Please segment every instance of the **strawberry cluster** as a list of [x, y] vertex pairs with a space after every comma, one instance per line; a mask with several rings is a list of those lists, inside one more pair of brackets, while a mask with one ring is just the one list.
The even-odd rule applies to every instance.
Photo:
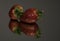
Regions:
[[34, 8], [30, 8], [24, 11], [22, 6], [18, 4], [14, 4], [16, 5], [13, 5], [9, 12], [10, 21], [9, 24], [9, 29], [13, 32], [18, 34], [22, 34], [20, 33], [22, 32], [27, 35], [30, 36], [34, 36], [39, 37], [41, 33], [40, 32], [38, 25], [37, 26], [36, 22], [42, 15], [42, 11], [37, 10], [39, 9]]

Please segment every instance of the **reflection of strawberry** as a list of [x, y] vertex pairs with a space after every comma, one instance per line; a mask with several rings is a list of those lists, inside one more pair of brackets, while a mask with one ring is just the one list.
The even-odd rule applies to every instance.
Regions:
[[18, 21], [14, 20], [10, 20], [9, 25], [9, 29], [13, 32], [19, 34], [20, 34], [19, 23]]
[[9, 12], [9, 17], [12, 19], [16, 20], [20, 18], [20, 16], [23, 12], [23, 7], [21, 5], [17, 4], [16, 4], [13, 6], [12, 7]]
[[21, 31], [25, 34], [29, 36], [34, 36], [32, 37], [37, 36], [41, 35], [40, 34], [39, 30], [37, 29], [39, 29], [37, 24], [35, 23], [31, 24], [27, 24], [22, 22], [20, 22], [19, 26], [21, 27]]
[[36, 22], [40, 14], [41, 16], [42, 14], [43, 13], [35, 8], [30, 8], [26, 10], [20, 19], [22, 21], [28, 23], [32, 23]]

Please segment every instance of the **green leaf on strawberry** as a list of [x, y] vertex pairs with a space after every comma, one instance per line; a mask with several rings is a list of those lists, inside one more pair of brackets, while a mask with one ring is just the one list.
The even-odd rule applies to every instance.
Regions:
[[37, 11], [39, 17], [42, 17], [43, 16], [43, 12], [39, 10], [38, 9], [38, 13]]
[[40, 39], [41, 33], [39, 28], [36, 32], [36, 36], [34, 36], [38, 39], [39, 37]]
[[14, 31], [14, 33], [21, 35], [21, 31], [20, 28], [17, 27]]
[[21, 12], [21, 9], [17, 8], [15, 9], [15, 13], [18, 19], [19, 17], [20, 19], [20, 15], [21, 16], [23, 12]]

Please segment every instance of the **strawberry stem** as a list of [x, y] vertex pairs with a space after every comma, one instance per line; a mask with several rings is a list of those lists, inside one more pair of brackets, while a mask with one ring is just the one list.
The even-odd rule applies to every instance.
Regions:
[[17, 18], [21, 18], [20, 17], [23, 13], [22, 11], [21, 13], [21, 9], [20, 11], [17, 7], [15, 10], [15, 14], [17, 15]]
[[39, 10], [38, 11], [38, 16], [40, 16], [40, 18], [43, 14], [43, 12]]

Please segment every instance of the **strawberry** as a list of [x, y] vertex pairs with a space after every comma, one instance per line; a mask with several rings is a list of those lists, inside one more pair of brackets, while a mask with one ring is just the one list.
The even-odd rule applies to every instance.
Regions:
[[17, 4], [16, 4], [12, 6], [9, 12], [9, 15], [10, 19], [17, 20], [21, 17], [19, 16], [22, 15], [23, 11], [23, 7], [21, 5]]
[[42, 12], [35, 8], [31, 8], [27, 9], [21, 17], [20, 20], [26, 23], [33, 23], [37, 21], [39, 16], [43, 15], [42, 14]]

